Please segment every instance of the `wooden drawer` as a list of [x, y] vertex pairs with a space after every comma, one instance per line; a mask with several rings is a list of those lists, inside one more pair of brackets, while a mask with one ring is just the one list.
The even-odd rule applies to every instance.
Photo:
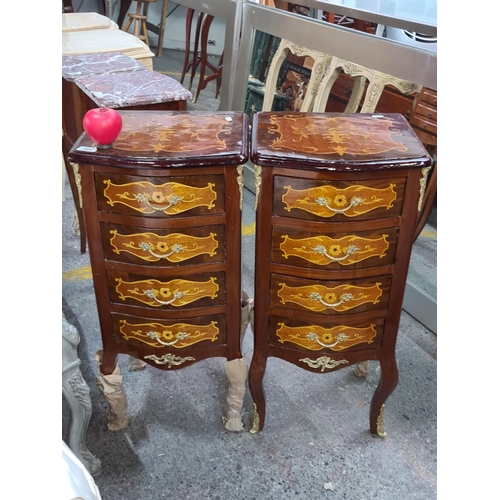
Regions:
[[203, 307], [225, 304], [225, 272], [219, 272], [199, 274], [180, 277], [172, 276], [165, 278], [156, 278], [124, 272], [110, 271], [108, 275], [110, 298], [113, 303], [136, 305], [169, 310]]
[[383, 276], [374, 278], [348, 281], [344, 280], [332, 281], [315, 280], [315, 281], [274, 274], [271, 277], [271, 306], [280, 307], [285, 307], [289, 310], [308, 311], [325, 315], [334, 315], [348, 313], [359, 313], [376, 310], [386, 310], [391, 282], [391, 276]]
[[153, 266], [175, 267], [206, 263], [220, 263], [225, 261], [225, 229], [223, 225], [219, 225], [187, 228], [181, 230], [159, 229], [149, 229], [105, 223], [101, 223], [102, 240], [106, 259], [110, 260], [142, 265], [147, 264]]
[[436, 92], [432, 90], [427, 88], [423, 88], [421, 93], [421, 97], [420, 98], [421, 102], [426, 103], [432, 107], [437, 108], [437, 94]]
[[357, 182], [349, 181], [329, 181], [308, 180], [276, 176], [274, 182], [274, 215], [307, 220], [338, 221], [375, 219], [400, 215], [405, 186], [405, 178]]
[[274, 227], [272, 235], [272, 261], [276, 263], [308, 268], [333, 270], [348, 269], [359, 269], [393, 264], [398, 233], [398, 228], [387, 228], [363, 232], [351, 233], [325, 230], [319, 233]]
[[211, 315], [207, 317], [190, 318], [185, 320], [179, 319], [172, 320], [143, 318], [118, 314], [113, 314], [113, 320], [116, 342], [125, 342], [132, 345], [143, 347], [148, 346], [151, 351], [174, 352], [184, 349], [201, 349], [216, 345], [224, 345], [226, 341], [226, 321], [224, 315]]
[[437, 111], [436, 109], [425, 104], [421, 102], [416, 106], [415, 111], [416, 118], [417, 117], [421, 117], [423, 119], [430, 121], [437, 122]]
[[189, 217], [210, 214], [224, 214], [224, 175], [207, 175], [176, 177], [143, 177], [95, 173], [95, 179], [99, 211], [164, 218]]
[[269, 331], [269, 345], [307, 352], [321, 352], [326, 353], [359, 350], [380, 347], [382, 343], [384, 323], [382, 317], [371, 321], [349, 319], [349, 324], [344, 324], [341, 319], [336, 322], [321, 323], [319, 322], [309, 323], [271, 315]]
[[412, 121], [412, 126], [422, 129], [426, 132], [430, 133], [431, 134], [437, 134], [437, 125], [436, 121], [433, 121], [430, 119], [423, 118], [419, 115], [414, 115]]

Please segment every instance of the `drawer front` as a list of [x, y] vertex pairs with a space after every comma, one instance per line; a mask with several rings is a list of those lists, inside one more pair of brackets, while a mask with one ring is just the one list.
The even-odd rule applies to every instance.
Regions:
[[271, 306], [284, 307], [290, 310], [309, 311], [325, 315], [334, 315], [348, 313], [358, 313], [376, 310], [386, 310], [391, 280], [391, 276], [385, 276], [360, 280], [342, 281], [314, 281], [273, 274], [271, 278]]
[[275, 316], [271, 316], [270, 321], [270, 334], [269, 343], [274, 346], [313, 352], [337, 352], [380, 347], [382, 342], [384, 321], [380, 319], [351, 324], [339, 323], [335, 325], [310, 324], [287, 319]]
[[281, 216], [307, 220], [336, 221], [376, 219], [401, 215], [405, 186], [405, 178], [387, 179], [360, 182], [344, 181], [327, 182], [306, 180], [276, 176], [274, 182], [274, 214]]
[[274, 227], [272, 238], [272, 261], [277, 263], [309, 268], [318, 268], [335, 270], [346, 269], [358, 269], [393, 264], [398, 233], [398, 228], [387, 228], [353, 234], [336, 232], [329, 233], [325, 231], [319, 234]]
[[108, 272], [111, 301], [115, 303], [137, 305], [170, 310], [175, 309], [212, 306], [225, 304], [225, 273], [221, 272], [216, 273], [192, 275], [182, 278], [154, 279], [122, 272]]
[[154, 349], [163, 349], [173, 352], [187, 348], [202, 348], [215, 345], [225, 345], [226, 339], [226, 323], [224, 315], [214, 315], [209, 317], [195, 318], [190, 318], [184, 321], [179, 319], [173, 320], [155, 320], [134, 317], [117, 314], [113, 314], [113, 321], [117, 341], [139, 346], [147, 346]]
[[423, 117], [419, 115], [415, 115], [413, 118], [412, 123], [413, 126], [420, 128], [429, 133], [433, 134], [437, 134], [437, 124], [436, 122], [431, 120], [432, 119], [423, 118]]
[[433, 107], [437, 108], [437, 93], [434, 91], [430, 89], [426, 88], [423, 88], [421, 94], [421, 101], [428, 104]]
[[136, 264], [147, 264], [155, 266], [183, 266], [204, 263], [220, 263], [225, 261], [225, 233], [224, 226], [220, 225], [189, 228], [178, 230], [159, 229], [151, 230], [143, 228], [102, 223], [101, 228], [102, 238], [106, 259], [111, 260]]
[[115, 175], [96, 173], [95, 177], [99, 211], [133, 215], [142, 215], [151, 217], [172, 218], [224, 213], [224, 175], [206, 175], [162, 178], [157, 177], [143, 178], [135, 176]]
[[415, 114], [426, 120], [437, 122], [437, 110], [423, 103], [419, 103], [416, 107], [415, 110]]

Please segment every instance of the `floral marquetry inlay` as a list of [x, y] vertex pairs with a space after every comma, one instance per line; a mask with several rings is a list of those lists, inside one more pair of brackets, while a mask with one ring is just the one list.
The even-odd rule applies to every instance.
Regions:
[[160, 260], [167, 260], [173, 263], [181, 262], [195, 257], [199, 255], [206, 254], [213, 256], [217, 253], [218, 244], [215, 232], [206, 237], [196, 237], [179, 233], [174, 233], [164, 236], [160, 236], [154, 233], [141, 233], [129, 235], [121, 235], [116, 230], [112, 230], [111, 233], [110, 243], [115, 253], [126, 252], [148, 262], [156, 262]]
[[103, 181], [106, 186], [103, 193], [109, 205], [123, 204], [141, 213], [150, 214], [157, 212], [162, 212], [169, 215], [174, 215], [182, 213], [197, 207], [205, 206], [209, 209], [213, 208], [217, 195], [213, 188], [214, 183], [208, 183], [206, 187], [199, 188], [174, 182], [170, 182], [160, 185], [156, 185], [145, 181], [116, 185], [108, 179]]
[[401, 142], [396, 141], [392, 136], [398, 134], [399, 130], [389, 130], [394, 124], [390, 118], [382, 117], [375, 118], [368, 121], [365, 117], [318, 115], [313, 116], [286, 114], [269, 116], [270, 124], [267, 132], [277, 138], [271, 140], [270, 148], [275, 151], [292, 151], [307, 154], [329, 155], [334, 154], [342, 156], [346, 154], [370, 156], [391, 151], [404, 152], [408, 151], [407, 147]]
[[330, 185], [321, 186], [303, 190], [296, 190], [289, 186], [284, 186], [286, 193], [282, 196], [282, 200], [285, 205], [285, 209], [289, 212], [293, 209], [303, 210], [325, 218], [332, 217], [338, 214], [342, 214], [348, 217], [354, 217], [368, 212], [377, 208], [384, 207], [388, 209], [392, 207], [397, 195], [394, 190], [395, 184], [390, 184], [387, 188], [381, 189], [377, 189], [359, 185], [350, 186], [344, 189], [340, 189]]
[[179, 348], [184, 348], [205, 340], [215, 341], [219, 333], [217, 322], [213, 321], [208, 325], [196, 325], [181, 323], [167, 326], [160, 323], [147, 323], [133, 324], [129, 323], [125, 320], [120, 320], [120, 332], [126, 340], [133, 339], [138, 340], [152, 347], [161, 348], [165, 346]]
[[198, 282], [176, 279], [164, 283], [157, 280], [146, 280], [130, 282], [123, 281], [120, 277], [116, 279], [117, 283], [115, 290], [119, 295], [120, 299], [134, 299], [150, 306], [157, 307], [169, 305], [180, 307], [184, 306], [202, 298], [207, 297], [212, 299], [216, 298], [219, 287], [215, 277], [211, 277], [208, 282]]
[[334, 310], [340, 312], [348, 310], [369, 302], [376, 304], [379, 300], [382, 294], [379, 282], [370, 287], [364, 287], [344, 284], [334, 287], [326, 287], [322, 285], [314, 285], [298, 287], [289, 287], [284, 283], [280, 283], [281, 288], [277, 293], [281, 300], [282, 305], [288, 302], [295, 303], [303, 307], [312, 311], [319, 312], [327, 310]]
[[344, 265], [350, 265], [372, 257], [384, 257], [389, 246], [387, 239], [388, 235], [384, 234], [380, 238], [374, 239], [369, 239], [351, 235], [336, 239], [331, 238], [327, 236], [319, 236], [300, 239], [295, 239], [291, 238], [287, 235], [283, 235], [283, 242], [279, 245], [284, 257], [296, 256], [318, 265], [327, 265], [334, 262]]
[[329, 349], [333, 351], [342, 351], [360, 343], [364, 343], [368, 344], [372, 343], [377, 334], [374, 323], [364, 328], [358, 328], [342, 325], [331, 328], [325, 328], [315, 325], [299, 327], [290, 327], [280, 322], [276, 335], [281, 343], [288, 342], [296, 344], [309, 350], [316, 351], [323, 349]]
[[113, 143], [113, 147], [118, 150], [149, 152], [183, 153], [192, 152], [207, 154], [214, 154], [227, 151], [226, 136], [230, 136], [232, 132], [232, 125], [225, 115], [193, 114], [186, 116], [182, 114], [175, 114], [171, 115], [165, 114], [146, 113], [134, 115], [127, 115], [119, 138]]

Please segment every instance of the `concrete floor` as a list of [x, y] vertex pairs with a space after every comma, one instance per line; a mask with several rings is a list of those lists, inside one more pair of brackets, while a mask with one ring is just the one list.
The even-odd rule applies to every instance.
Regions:
[[[128, 401], [129, 423], [124, 430], [112, 432], [107, 429], [107, 406], [95, 382], [98, 371], [93, 354], [102, 347], [88, 254], [79, 253], [79, 239], [73, 231], [73, 202], [69, 186], [66, 182], [66, 200], [62, 205], [63, 308], [68, 320], [78, 328], [81, 338], [79, 349], [82, 373], [90, 388], [93, 411], [87, 434], [88, 449], [102, 461], [102, 473], [94, 478], [104, 500], [156, 500], [161, 498], [226, 500], [337, 499], [434, 499], [437, 495], [437, 367], [436, 336], [403, 311], [396, 351], [400, 375], [398, 385], [386, 404], [384, 419], [387, 439], [373, 437], [369, 431], [368, 418], [369, 404], [379, 378], [378, 366], [374, 362], [366, 379], [356, 378], [351, 367], [328, 374], [316, 375], [274, 358], [269, 358], [264, 382], [268, 404], [265, 429], [255, 436], [249, 433], [253, 404], [247, 390], [242, 417], [245, 428], [242, 433], [230, 433], [223, 428], [222, 419], [227, 385], [223, 358], [212, 358], [171, 373], [148, 366], [141, 372], [128, 371], [128, 356], [118, 356]], [[435, 287], [435, 253], [437, 232], [434, 215], [415, 248], [413, 272]], [[254, 220], [253, 194], [245, 189], [243, 215], [243, 288], [253, 297]], [[164, 50], [162, 61], [154, 59], [154, 68], [179, 80], [182, 54]], [[214, 97], [214, 88], [211, 83], [191, 109], [217, 109], [218, 102]], [[249, 363], [253, 352], [253, 337], [249, 326], [243, 344], [243, 351]], [[70, 417], [69, 407], [63, 398], [62, 437], [67, 440]], [[334, 491], [324, 487], [330, 482]]]

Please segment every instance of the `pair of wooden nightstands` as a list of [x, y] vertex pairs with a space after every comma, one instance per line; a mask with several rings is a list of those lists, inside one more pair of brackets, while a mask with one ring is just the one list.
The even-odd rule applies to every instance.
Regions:
[[[249, 386], [255, 405], [253, 432], [263, 428], [265, 413], [263, 378], [268, 356], [278, 357], [310, 371], [324, 373], [366, 360], [379, 360], [382, 369], [380, 383], [371, 402], [370, 430], [383, 436], [382, 413], [385, 401], [398, 382], [394, 350], [416, 219], [431, 159], [402, 115], [351, 115], [324, 113], [256, 113], [252, 129], [251, 158], [255, 166], [256, 198], [256, 229], [254, 311], [255, 348], [249, 374]], [[70, 152], [70, 160], [81, 165], [83, 202], [103, 344], [102, 374], [112, 373], [118, 353], [129, 354], [161, 369], [177, 369], [216, 355], [231, 361], [240, 359], [241, 263], [241, 216], [243, 193], [243, 167], [248, 159], [248, 122], [244, 113], [146, 112], [122, 111], [123, 131], [111, 149], [99, 150], [85, 134]]]

